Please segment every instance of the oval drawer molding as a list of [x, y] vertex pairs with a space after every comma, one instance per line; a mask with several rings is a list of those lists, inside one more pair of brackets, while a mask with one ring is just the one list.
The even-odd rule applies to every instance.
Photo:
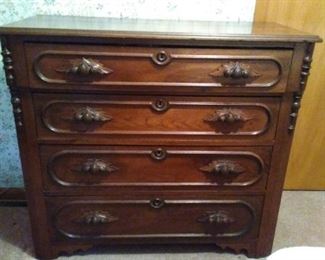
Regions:
[[[207, 87], [212, 88], [216, 91], [221, 91], [225, 88], [237, 89], [241, 91], [264, 91], [284, 92], [288, 76], [288, 70], [291, 61], [292, 51], [288, 50], [276, 50], [256, 49], [252, 51], [243, 49], [221, 49], [175, 48], [166, 48], [162, 49], [137, 47], [119, 47], [95, 45], [96, 51], [90, 46], [75, 45], [72, 47], [59, 44], [40, 44], [26, 43], [27, 58], [32, 87], [40, 87], [97, 89], [118, 89], [122, 91], [129, 87], [144, 87], [148, 90], [153, 89], [163, 92], [166, 87], [170, 90], [180, 88], [198, 88]], [[98, 77], [90, 75], [96, 73], [100, 75]]]
[[[123, 238], [141, 237], [145, 238], [162, 237], [179, 237], [234, 238], [246, 235], [250, 238], [255, 238], [257, 235], [257, 229], [260, 217], [261, 203], [260, 198], [245, 198], [244, 196], [240, 199], [225, 199], [207, 200], [165, 199], [163, 207], [155, 208], [151, 208], [152, 200], [108, 200], [95, 198], [94, 200], [87, 199], [83, 200], [74, 200], [71, 198], [65, 201], [61, 200], [49, 199], [51, 202], [51, 213], [54, 220], [54, 235], [57, 232], [67, 238], [74, 239], [90, 239]], [[83, 217], [86, 211], [86, 218]], [[61, 239], [58, 235], [56, 239]], [[82, 215], [82, 221], [79, 220]]]
[[[261, 98], [258, 103], [254, 98], [229, 98], [225, 97], [193, 98], [189, 97], [180, 99], [176, 97], [165, 97], [157, 102], [162, 112], [158, 113], [152, 107], [154, 98], [137, 96], [129, 97], [97, 96], [92, 102], [90, 94], [87, 99], [80, 95], [67, 96], [63, 95], [45, 95], [39, 94], [34, 96], [37, 108], [38, 132], [41, 137], [66, 138], [71, 135], [78, 136], [80, 142], [84, 139], [88, 142], [92, 140], [94, 135], [103, 136], [115, 136], [119, 135], [128, 136], [166, 137], [179, 136], [190, 138], [195, 136], [202, 138], [209, 137], [214, 140], [227, 138], [263, 140], [268, 141], [273, 140], [275, 133], [276, 123], [279, 107], [279, 100], [275, 98]], [[77, 111], [82, 111], [80, 122], [75, 120]], [[85, 108], [92, 109], [91, 113], [86, 111], [88, 116], [86, 117]]]
[[[162, 160], [153, 160], [152, 153], [159, 150], [149, 147], [87, 147], [64, 146], [57, 148], [49, 146], [43, 146], [41, 150], [42, 158], [43, 177], [47, 191], [63, 191], [68, 192], [70, 188], [86, 189], [89, 193], [93, 187], [95, 192], [100, 192], [100, 187], [104, 188], [102, 192], [106, 191], [106, 187], [133, 186], [137, 187], [142, 186], [150, 187], [161, 186], [179, 186], [198, 187], [216, 189], [228, 189], [237, 187], [259, 190], [263, 189], [267, 178], [268, 167], [270, 159], [271, 149], [267, 147], [259, 148], [242, 148], [238, 147], [226, 148], [211, 148], [207, 150], [200, 148], [165, 148], [161, 150], [169, 155]], [[98, 165], [94, 171], [94, 158], [100, 163], [102, 171]], [[82, 174], [79, 173], [82, 167]]]

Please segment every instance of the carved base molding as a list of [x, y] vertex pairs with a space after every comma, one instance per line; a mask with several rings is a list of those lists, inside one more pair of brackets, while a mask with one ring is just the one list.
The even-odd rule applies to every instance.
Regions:
[[216, 244], [218, 254], [219, 253], [228, 253], [239, 254], [243, 254], [247, 256], [248, 257], [252, 257], [256, 256], [255, 253], [255, 246], [252, 244], [242, 244], [238, 243], [240, 244]]
[[[59, 256], [70, 256], [76, 253], [82, 253], [87, 255], [88, 250], [90, 255], [92, 251], [97, 249], [101, 250], [104, 248], [109, 248], [112, 246], [94, 245], [89, 245], [77, 245], [66, 247], [61, 247], [55, 248], [53, 254], [47, 258], [50, 259], [55, 258]], [[239, 243], [237, 244], [215, 244], [217, 254], [218, 253], [226, 253], [243, 254], [249, 257], [255, 253], [255, 246], [250, 244], [243, 244]], [[122, 244], [121, 245], [114, 244], [114, 253], [119, 251], [124, 252], [127, 247], [127, 250], [132, 252], [132, 245], [128, 245]], [[150, 247], [156, 252], [155, 249], [159, 254], [159, 252], [163, 253], [164, 252], [160, 245], [158, 249], [154, 244], [148, 245], [142, 244], [142, 246], [147, 248]], [[189, 248], [193, 248], [193, 245], [188, 245], [183, 248]], [[163, 247], [169, 247], [167, 244]], [[174, 245], [171, 246], [174, 247]]]

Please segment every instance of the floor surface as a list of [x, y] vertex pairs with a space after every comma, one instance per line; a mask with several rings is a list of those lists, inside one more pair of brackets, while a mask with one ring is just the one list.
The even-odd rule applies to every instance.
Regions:
[[[283, 195], [274, 244], [273, 252], [282, 248], [296, 246], [325, 246], [325, 192], [286, 191]], [[117, 248], [107, 248], [99, 250], [91, 250], [81, 254], [68, 257], [63, 256], [58, 259], [81, 260], [101, 260], [105, 259], [114, 260], [147, 260], [151, 259], [160, 260], [171, 260], [178, 259], [191, 260], [198, 259], [211, 260], [219, 259], [223, 260], [248, 259], [243, 255], [234, 255], [226, 253], [216, 254], [216, 249], [212, 246], [185, 246], [158, 246], [152, 247], [142, 246]], [[0, 207], [0, 260], [17, 260], [34, 259], [28, 216], [26, 207]]]

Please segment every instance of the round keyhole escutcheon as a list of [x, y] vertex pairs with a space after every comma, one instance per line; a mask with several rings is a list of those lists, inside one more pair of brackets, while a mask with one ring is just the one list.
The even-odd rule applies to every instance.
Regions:
[[152, 107], [155, 111], [160, 112], [166, 111], [169, 107], [169, 105], [168, 101], [162, 98], [160, 98], [156, 100], [152, 103]]
[[150, 202], [150, 206], [156, 209], [158, 209], [164, 206], [165, 203], [164, 200], [163, 200], [159, 198], [154, 198], [156, 199], [152, 199]]
[[158, 148], [154, 150], [151, 153], [151, 157], [155, 160], [161, 160], [165, 159], [167, 155], [166, 151], [162, 148]]
[[152, 58], [155, 64], [159, 65], [163, 66], [161, 65], [166, 65], [170, 62], [171, 58], [170, 54], [165, 51], [161, 50], [162, 51], [159, 51], [152, 56]]

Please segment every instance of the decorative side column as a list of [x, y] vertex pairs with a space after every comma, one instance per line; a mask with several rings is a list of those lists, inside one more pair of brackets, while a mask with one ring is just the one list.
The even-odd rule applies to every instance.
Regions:
[[7, 45], [6, 39], [2, 37], [1, 41], [2, 53], [6, 82], [10, 91], [12, 99], [11, 99], [13, 107], [13, 111], [15, 119], [17, 130], [23, 126], [23, 116], [21, 104], [21, 99], [19, 91], [15, 84], [14, 62], [13, 61], [11, 53]]
[[305, 56], [304, 56], [300, 74], [300, 80], [299, 91], [294, 93], [293, 100], [292, 109], [290, 115], [290, 124], [288, 129], [291, 133], [292, 132], [294, 131], [298, 115], [299, 110], [301, 105], [301, 100], [307, 83], [308, 77], [310, 73], [309, 72], [311, 68], [312, 57], [314, 46], [313, 44], [308, 44], [305, 51]]

